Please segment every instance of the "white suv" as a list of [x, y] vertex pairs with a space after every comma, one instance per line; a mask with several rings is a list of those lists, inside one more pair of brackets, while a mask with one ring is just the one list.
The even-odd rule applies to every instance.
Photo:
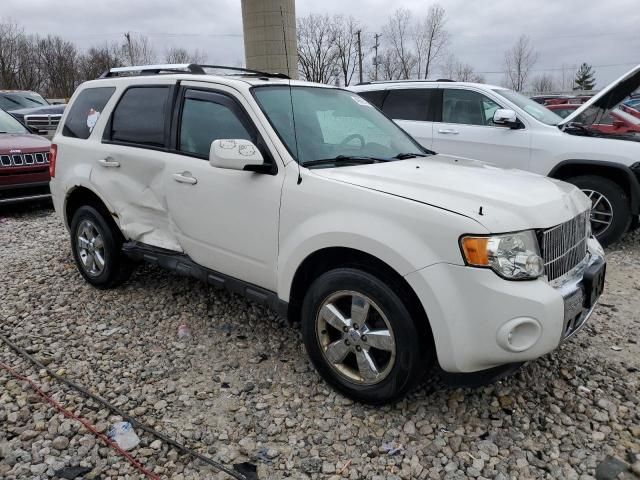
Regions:
[[399, 398], [424, 377], [436, 360], [446, 372], [475, 372], [530, 360], [552, 351], [586, 322], [603, 287], [605, 266], [602, 248], [589, 232], [589, 199], [574, 186], [530, 173], [505, 171], [474, 161], [430, 154], [379, 111], [353, 92], [249, 71], [228, 75], [206, 75], [207, 68], [193, 64], [119, 69], [80, 86], [71, 100], [52, 145], [51, 187], [56, 210], [70, 231], [72, 251], [81, 275], [96, 288], [112, 288], [125, 280], [134, 261], [146, 261], [245, 295], [300, 320], [306, 349], [321, 375], [338, 390], [362, 402], [383, 403]]
[[[603, 134], [590, 126], [614, 121], [608, 113], [640, 86], [640, 65], [602, 91], [568, 117], [564, 119], [530, 99], [509, 89], [490, 85], [444, 81], [411, 81], [377, 82], [350, 87], [378, 107], [425, 147], [440, 153], [466, 157], [489, 162], [501, 167], [522, 169], [564, 180], [581, 188], [592, 200], [592, 228], [599, 241], [605, 245], [617, 241], [630, 227], [637, 228], [640, 209], [640, 134], [634, 133], [621, 135]], [[640, 125], [640, 120], [628, 115], [630, 120]]]

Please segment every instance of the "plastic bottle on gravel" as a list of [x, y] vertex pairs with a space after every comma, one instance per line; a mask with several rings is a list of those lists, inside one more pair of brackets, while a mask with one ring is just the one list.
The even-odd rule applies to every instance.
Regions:
[[139, 444], [140, 440], [133, 428], [130, 422], [118, 422], [112, 426], [108, 433], [108, 437], [124, 450], [130, 450], [134, 448]]

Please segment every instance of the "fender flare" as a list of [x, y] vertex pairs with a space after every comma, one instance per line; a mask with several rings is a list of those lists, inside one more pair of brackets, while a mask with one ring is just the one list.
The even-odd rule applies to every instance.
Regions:
[[630, 167], [613, 162], [594, 160], [588, 160], [572, 159], [565, 160], [557, 164], [546, 176], [557, 178], [556, 175], [561, 169], [568, 167], [573, 167], [584, 166], [611, 169], [623, 175], [628, 182], [630, 189], [630, 205], [632, 213], [637, 215], [640, 211], [640, 162], [635, 164], [637, 173]]

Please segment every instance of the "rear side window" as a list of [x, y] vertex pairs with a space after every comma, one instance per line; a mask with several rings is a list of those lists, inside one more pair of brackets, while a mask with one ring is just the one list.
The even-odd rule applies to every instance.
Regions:
[[157, 87], [131, 87], [122, 96], [112, 115], [110, 140], [114, 141], [156, 147], [165, 147], [165, 126], [168, 110], [170, 106], [169, 101], [171, 88], [167, 86]]
[[62, 132], [63, 136], [84, 139], [88, 139], [106, 104], [115, 91], [115, 87], [101, 87], [99, 88], [88, 88], [82, 91], [70, 107]]
[[358, 92], [358, 94], [364, 98], [369, 102], [382, 110], [382, 105], [385, 98], [387, 92], [384, 90], [380, 90], [378, 91], [368, 91]]
[[436, 94], [436, 89], [404, 89], [402, 90], [390, 90], [383, 104], [383, 110], [391, 119], [421, 121], [426, 121], [431, 119], [430, 110]]

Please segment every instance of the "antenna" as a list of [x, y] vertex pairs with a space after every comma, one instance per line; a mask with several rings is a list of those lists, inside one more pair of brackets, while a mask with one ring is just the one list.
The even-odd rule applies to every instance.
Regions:
[[289, 62], [289, 57], [288, 53], [286, 32], [284, 16], [282, 6], [280, 6], [280, 9], [282, 24], [284, 45], [286, 62], [287, 72], [289, 75], [288, 85], [289, 89], [292, 119], [292, 123], [293, 129], [295, 146], [296, 150], [296, 162], [298, 165], [298, 172], [297, 185], [301, 184], [302, 180], [300, 168], [299, 150], [298, 147], [297, 134], [295, 121], [294, 102], [293, 104], [291, 81], [290, 76], [291, 72]]

